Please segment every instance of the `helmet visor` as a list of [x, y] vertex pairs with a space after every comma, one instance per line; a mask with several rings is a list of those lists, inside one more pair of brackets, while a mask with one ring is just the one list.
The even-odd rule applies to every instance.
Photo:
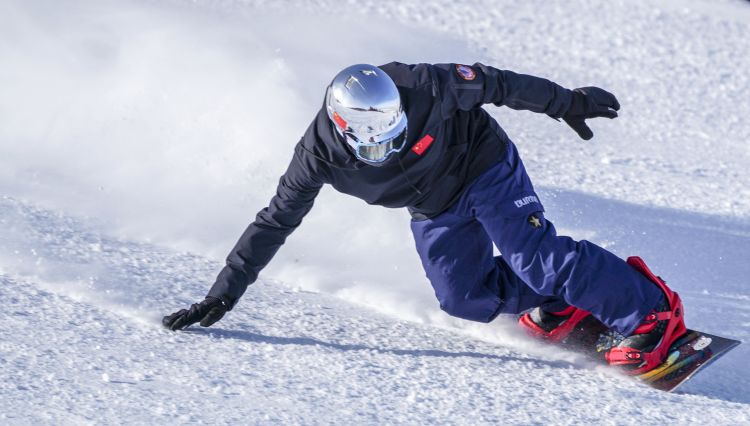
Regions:
[[406, 131], [403, 131], [401, 134], [377, 143], [357, 143], [355, 149], [355, 153], [358, 158], [364, 160], [371, 162], [380, 162], [384, 161], [393, 153], [398, 152], [403, 148], [406, 137]]
[[357, 158], [364, 161], [372, 163], [379, 163], [384, 161], [392, 154], [401, 151], [405, 143], [407, 134], [406, 123], [406, 116], [404, 115], [400, 123], [392, 130], [383, 134], [371, 137], [365, 142], [356, 137], [355, 133], [349, 132], [343, 132], [347, 142], [353, 149]]

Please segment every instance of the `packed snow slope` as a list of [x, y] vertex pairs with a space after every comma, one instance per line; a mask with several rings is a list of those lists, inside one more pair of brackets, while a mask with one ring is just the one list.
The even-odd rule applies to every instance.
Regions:
[[485, 325], [455, 320], [440, 312], [414, 252], [406, 211], [381, 209], [324, 189], [313, 211], [234, 311], [214, 327], [173, 334], [158, 327], [161, 316], [202, 298], [239, 233], [269, 200], [299, 138], [320, 104], [326, 83], [343, 66], [359, 62], [476, 62], [546, 77], [568, 87], [598, 85], [616, 93], [623, 107], [619, 119], [593, 121], [594, 139], [583, 143], [564, 125], [544, 116], [489, 107], [519, 148], [549, 216], [561, 232], [601, 244], [621, 256], [639, 254], [684, 297], [688, 326], [749, 342], [750, 332], [750, 100], [750, 5], [743, 1], [658, 0], [480, 1], [271, 1], [235, 0], [70, 2], [6, 0], [0, 3], [0, 317], [0, 424], [220, 423], [506, 424], [583, 423], [641, 424], [645, 422], [736, 424], [750, 423], [750, 342], [741, 346], [673, 395], [644, 388], [571, 355], [540, 346], [518, 334], [510, 317]]
[[[739, 424], [750, 422], [750, 404], [745, 351], [718, 362], [707, 375], [698, 376], [677, 395], [648, 389], [573, 356], [525, 344], [521, 350], [509, 324], [495, 323], [476, 334], [396, 319], [346, 302], [332, 296], [300, 290], [272, 280], [262, 280], [253, 289], [252, 300], [210, 329], [193, 328], [178, 334], [159, 327], [160, 314], [199, 298], [219, 263], [188, 253], [179, 253], [153, 245], [119, 240], [100, 234], [79, 221], [8, 198], [0, 199], [0, 239], [5, 250], [0, 273], [3, 337], [0, 344], [1, 390], [0, 422], [4, 424], [169, 424], [174, 423], [279, 424], [603, 424], [686, 423]], [[732, 337], [747, 339], [747, 294], [721, 293], [707, 297], [695, 291], [684, 294], [694, 323]], [[673, 230], [697, 231], [703, 239], [717, 234], [747, 242], [750, 234], [731, 236], [716, 230], [704, 231], [691, 226], [690, 219], [675, 215], [669, 217], [688, 220]], [[718, 327], [714, 318], [729, 311], [733, 317]], [[730, 291], [719, 285], [719, 292]]]

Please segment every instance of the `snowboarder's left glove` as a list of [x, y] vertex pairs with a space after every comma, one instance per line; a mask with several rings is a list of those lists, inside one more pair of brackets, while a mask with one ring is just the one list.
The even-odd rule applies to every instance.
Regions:
[[228, 310], [227, 305], [220, 299], [209, 296], [199, 303], [194, 304], [188, 309], [182, 309], [168, 316], [165, 316], [162, 321], [164, 327], [174, 331], [184, 329], [190, 325], [200, 321], [201, 327], [208, 327], [221, 319]]
[[563, 115], [563, 119], [570, 127], [574, 129], [581, 138], [585, 140], [589, 140], [593, 137], [593, 133], [590, 128], [586, 125], [585, 120], [591, 118], [604, 117], [612, 119], [618, 116], [616, 111], [620, 109], [620, 105], [614, 95], [602, 89], [595, 87], [574, 88], [571, 104], [567, 112]]

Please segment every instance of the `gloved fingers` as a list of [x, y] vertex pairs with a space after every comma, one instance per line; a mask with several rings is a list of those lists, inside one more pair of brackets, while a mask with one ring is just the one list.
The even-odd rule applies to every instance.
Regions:
[[615, 111], [619, 111], [620, 109], [620, 104], [616, 98], [612, 94], [613, 102], [609, 107], [615, 110]]
[[593, 133], [590, 128], [586, 125], [585, 121], [581, 119], [582, 120], [564, 120], [581, 138], [585, 140], [589, 140], [593, 137]]
[[616, 111], [620, 110], [620, 105], [618, 101], [614, 95], [602, 89], [598, 89], [602, 92], [598, 93], [595, 97], [595, 101], [598, 106], [602, 108], [610, 108]]
[[587, 118], [600, 118], [600, 117], [612, 119], [618, 117], [618, 113], [613, 109], [602, 109], [600, 110], [592, 113], [587, 116]]
[[597, 107], [604, 108], [610, 108], [616, 111], [620, 110], [620, 105], [615, 95], [603, 89], [592, 86], [580, 88], [573, 90], [582, 94], [591, 100]]
[[176, 319], [172, 324], [170, 328], [172, 331], [181, 330], [195, 322], [188, 314], [186, 314], [176, 318]]
[[165, 328], [172, 329], [172, 327], [176, 320], [180, 317], [187, 314], [189, 312], [185, 309], [182, 309], [178, 311], [171, 314], [162, 318], [162, 323]]
[[582, 124], [578, 127], [574, 129], [581, 138], [585, 140], [589, 140], [593, 138], [593, 133], [591, 129], [584, 123], [580, 123]]
[[168, 316], [163, 318], [163, 325], [167, 328], [173, 331], [180, 330], [198, 321], [201, 317], [196, 305], [192, 305], [190, 310], [182, 309]]
[[189, 309], [182, 309], [170, 315], [163, 318], [162, 323], [166, 328], [174, 331], [183, 329], [199, 321], [201, 326], [208, 327], [221, 319], [228, 310], [227, 305], [220, 299], [213, 297], [205, 297], [207, 298], [199, 303], [192, 304]]
[[227, 311], [222, 307], [214, 307], [204, 316], [200, 323], [201, 327], [208, 327], [212, 325], [221, 319]]

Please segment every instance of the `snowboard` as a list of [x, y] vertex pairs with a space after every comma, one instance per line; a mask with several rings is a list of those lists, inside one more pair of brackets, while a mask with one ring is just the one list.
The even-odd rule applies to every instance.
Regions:
[[[668, 392], [672, 392], [688, 381], [696, 374], [740, 344], [740, 341], [714, 335], [700, 331], [688, 329], [684, 335], [673, 343], [668, 352], [667, 359], [659, 366], [645, 373], [630, 377], [653, 388]], [[577, 330], [561, 345], [569, 349], [582, 354], [588, 358], [606, 364], [603, 349], [597, 350], [607, 330], [601, 323], [593, 324], [584, 324], [585, 319]]]

